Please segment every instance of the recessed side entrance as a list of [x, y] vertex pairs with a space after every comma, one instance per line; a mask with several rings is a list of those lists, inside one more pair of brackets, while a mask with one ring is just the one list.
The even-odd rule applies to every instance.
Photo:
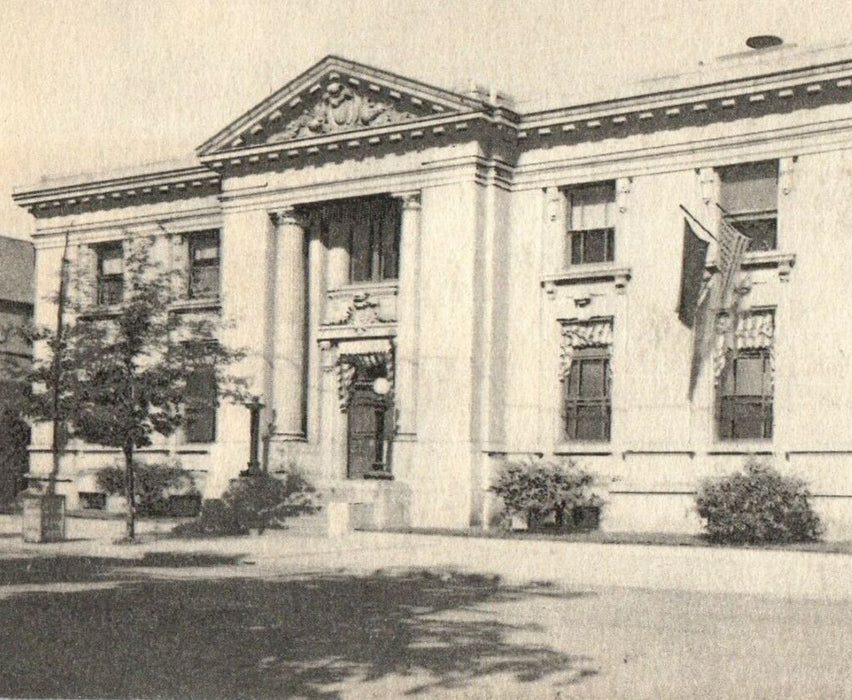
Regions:
[[386, 377], [386, 367], [382, 364], [374, 367], [359, 367], [353, 381], [348, 410], [348, 440], [347, 475], [350, 479], [373, 478], [389, 478], [391, 473], [391, 449], [394, 425], [393, 401], [389, 390], [390, 384]]

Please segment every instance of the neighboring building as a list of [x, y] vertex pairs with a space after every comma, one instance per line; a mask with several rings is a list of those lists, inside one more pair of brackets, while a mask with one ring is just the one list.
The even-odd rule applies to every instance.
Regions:
[[[379, 526], [465, 527], [490, 521], [489, 482], [502, 459], [539, 455], [571, 458], [610, 478], [602, 526], [614, 530], [689, 530], [698, 527], [691, 500], [700, 477], [735, 470], [754, 452], [809, 480], [832, 537], [852, 534], [852, 367], [849, 362], [852, 307], [844, 303], [852, 244], [852, 48], [809, 54], [772, 50], [721, 63], [723, 70], [644, 86], [640, 94], [522, 114], [498, 94], [449, 92], [333, 56], [325, 59], [201, 145], [187, 163], [39, 184], [13, 196], [37, 219], [37, 321], [49, 322], [56, 311], [43, 297], [56, 286], [64, 234], [71, 231], [73, 264], [97, 273], [99, 305], [120, 302], [126, 236], [155, 235], [163, 258], [190, 271], [186, 305], [237, 321], [228, 340], [252, 350], [245, 365], [264, 404], [270, 467], [299, 463], [330, 499], [370, 505], [359, 514]], [[693, 332], [678, 319], [685, 206], [718, 237], [719, 204], [752, 241], [738, 285], [742, 312], [730, 363], [710, 358], [689, 398]], [[206, 472], [205, 494], [217, 495], [248, 461], [249, 411], [228, 404], [190, 420], [183, 432], [143, 452], [180, 457], [184, 465]], [[73, 444], [63, 464], [63, 474], [82, 483], [96, 466], [116, 460], [115, 450]], [[49, 431], [39, 430], [32, 449], [32, 470], [49, 470]], [[716, 245], [709, 236], [708, 275], [715, 271]], [[63, 484], [72, 500], [83, 486]]]
[[21, 401], [27, 385], [20, 380], [31, 362], [32, 348], [21, 330], [32, 321], [34, 301], [34, 247], [29, 241], [0, 236], [0, 506], [9, 503], [23, 486], [23, 475], [28, 471], [28, 456], [29, 430], [20, 413]]

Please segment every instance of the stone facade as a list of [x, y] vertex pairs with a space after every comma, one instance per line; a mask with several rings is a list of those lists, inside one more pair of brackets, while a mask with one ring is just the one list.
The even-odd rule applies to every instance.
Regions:
[[[75, 264], [92, 265], [86, 251], [127, 236], [155, 235], [164, 260], [191, 267], [193, 233], [217, 230], [219, 294], [198, 307], [236, 321], [225, 340], [250, 351], [241, 367], [262, 402], [266, 463], [271, 470], [298, 463], [332, 500], [347, 501], [367, 524], [460, 528], [487, 524], [495, 517], [487, 486], [502, 459], [540, 455], [571, 458], [606, 477], [603, 527], [613, 530], [695, 530], [691, 498], [700, 477], [735, 470], [753, 453], [809, 480], [832, 536], [852, 535], [852, 372], [848, 359], [852, 313], [843, 302], [852, 204], [852, 57], [811, 56], [786, 64], [746, 64], [724, 78], [696, 78], [641, 96], [522, 115], [501, 98], [451, 93], [335, 57], [325, 59], [202, 145], [189, 162], [99, 178], [42, 184], [14, 195], [37, 218], [37, 321], [48, 322], [55, 311], [43, 296], [56, 284], [65, 230], [70, 230]], [[678, 318], [685, 208], [707, 228], [706, 278], [715, 276], [722, 201], [734, 224], [755, 233], [735, 285], [743, 314], [771, 315], [771, 341], [737, 340], [741, 374], [730, 380], [713, 372], [709, 358], [689, 398], [693, 334]], [[147, 452], [175, 456], [206, 475], [205, 494], [216, 496], [245, 465], [249, 451], [249, 413], [244, 406], [222, 405], [212, 443], [187, 443], [179, 433]], [[79, 479], [116, 457], [107, 450], [78, 444], [66, 456], [67, 475]], [[32, 471], [49, 468], [49, 433], [39, 427], [32, 446]], [[745, 391], [755, 371], [754, 358], [764, 358], [761, 388]], [[719, 420], [728, 421], [738, 437], [720, 438]], [[739, 337], [769, 337], [750, 326]]]

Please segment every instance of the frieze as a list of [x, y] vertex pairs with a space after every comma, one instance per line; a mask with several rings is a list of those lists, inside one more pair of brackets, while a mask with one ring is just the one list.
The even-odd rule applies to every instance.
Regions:
[[324, 317], [324, 326], [346, 326], [361, 327], [379, 324], [395, 323], [397, 319], [396, 300], [396, 288], [355, 292], [348, 290], [338, 290], [329, 292]]
[[401, 123], [417, 119], [422, 115], [400, 110], [396, 105], [360, 93], [337, 81], [331, 81], [325, 88], [318, 102], [298, 117], [290, 122], [280, 131], [267, 138], [267, 143], [272, 143], [339, 133], [349, 131]]

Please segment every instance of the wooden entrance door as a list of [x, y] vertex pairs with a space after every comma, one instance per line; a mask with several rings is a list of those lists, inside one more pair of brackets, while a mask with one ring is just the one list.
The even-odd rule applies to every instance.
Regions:
[[387, 478], [390, 474], [391, 451], [390, 449], [393, 432], [393, 407], [390, 397], [378, 395], [372, 390], [372, 380], [368, 383], [356, 382], [352, 392], [348, 412], [348, 477], [353, 479], [362, 478]]

